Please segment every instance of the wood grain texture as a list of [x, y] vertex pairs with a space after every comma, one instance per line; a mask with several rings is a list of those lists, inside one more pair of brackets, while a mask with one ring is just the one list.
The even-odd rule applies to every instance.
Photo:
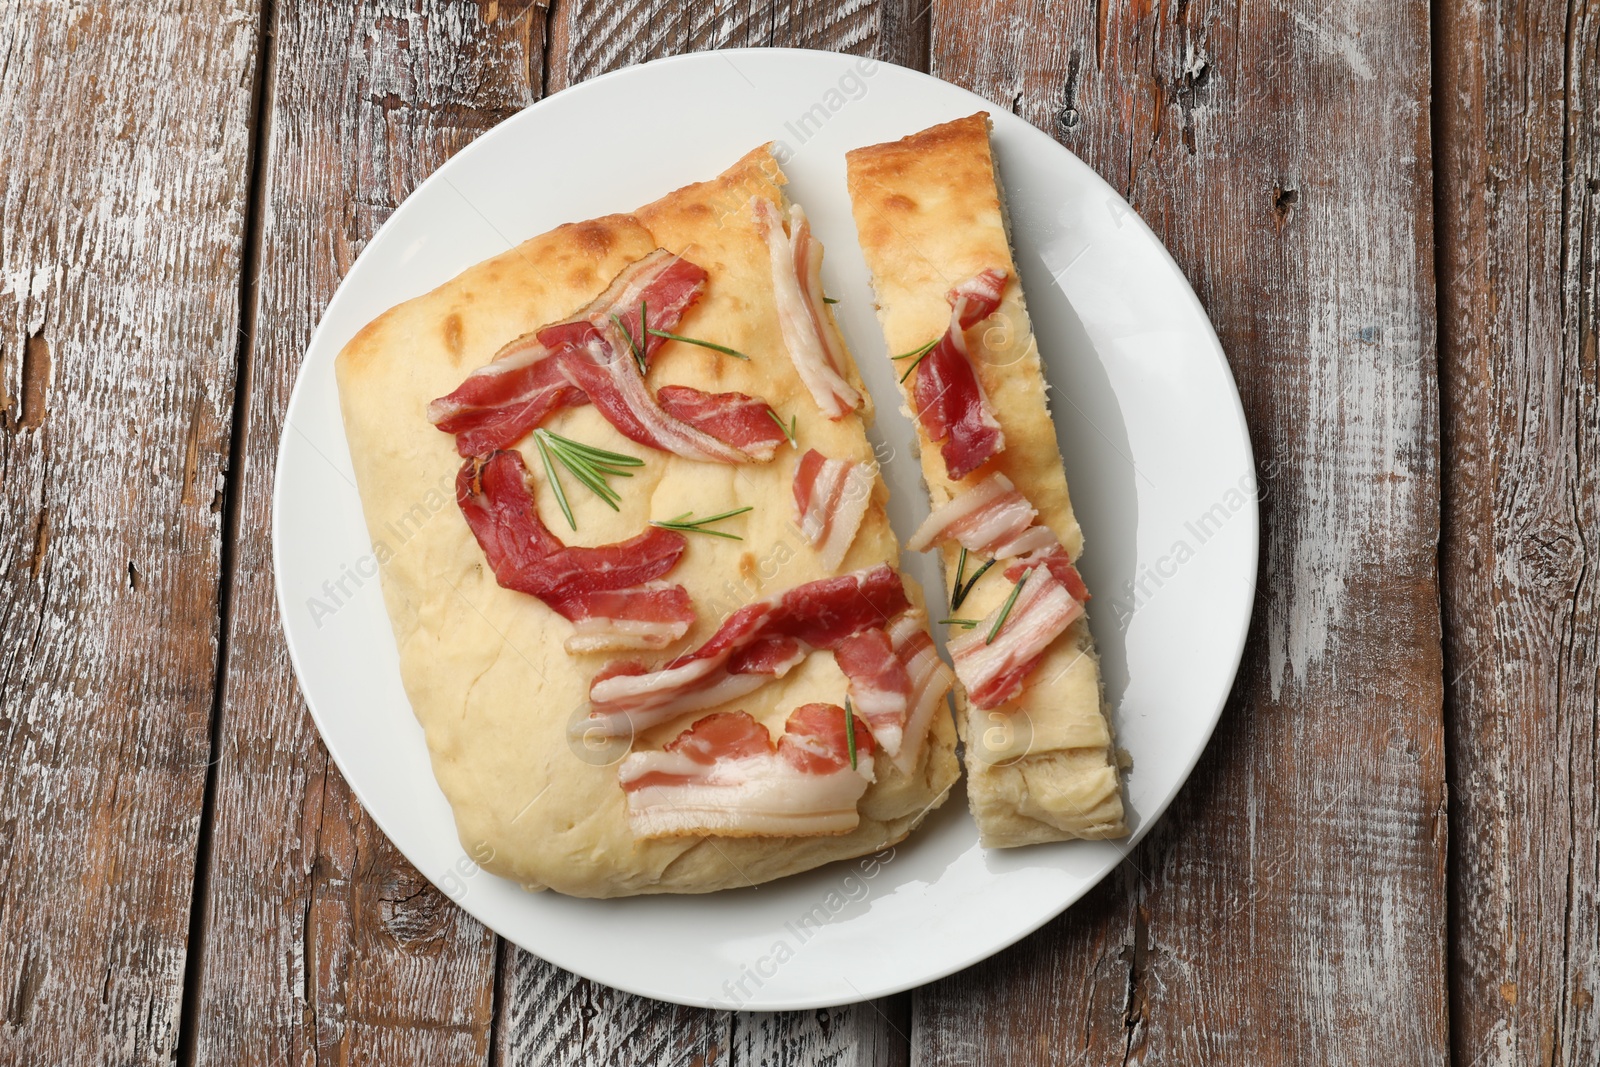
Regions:
[[335, 287], [369, 238], [410, 190], [456, 150], [534, 98], [545, 14], [531, 4], [437, 5], [375, 0], [363, 4], [284, 4], [268, 24], [270, 109], [262, 136], [259, 257], [249, 350], [249, 399], [237, 493], [238, 527], [204, 922], [205, 951], [192, 1052], [196, 1063], [284, 1063], [477, 1064], [488, 1060], [495, 970], [495, 938], [416, 874], [360, 809], [323, 748], [301, 700], [276, 621], [268, 533], [271, 484], [285, 406], [305, 346]]
[[1591, 2], [1471, 3], [1449, 0], [1438, 8], [1436, 125], [1439, 132], [1440, 334], [1446, 467], [1443, 560], [1452, 794], [1452, 1042], [1459, 1065], [1588, 1064], [1600, 1061], [1600, 934], [1594, 905], [1600, 890], [1600, 738], [1600, 595], [1594, 556], [1600, 521], [1600, 373], [1596, 274], [1600, 261], [1600, 8]]
[[222, 523], [218, 495], [228, 457], [239, 313], [238, 272], [245, 226], [256, 31], [251, 0], [75, 4], [0, 0], [0, 465], [0, 780], [0, 1063], [166, 1064], [177, 1043], [215, 674]]
[[[508, 945], [501, 975], [503, 1014], [497, 1033], [500, 1064], [595, 1063], [773, 1065], [827, 1064], [831, 1067], [892, 1067], [907, 1061], [908, 1031], [905, 997], [828, 1011], [764, 1014], [721, 1012], [680, 1008], [622, 994], [568, 974]], [[657, 0], [621, 0], [603, 5], [555, 5], [550, 21], [546, 89], [549, 93], [621, 66], [677, 53], [726, 47], [769, 46], [826, 48], [925, 68], [926, 8], [909, 0], [839, 3], [772, 3], [685, 5]]]
[[1438, 474], [1429, 128], [1428, 12], [1425, 5], [1043, 2], [942, 0], [933, 8], [932, 73], [972, 88], [1056, 134], [1122, 192], [1174, 254], [1211, 314], [1238, 378], [1261, 469], [1263, 540], [1256, 618], [1237, 685], [1216, 737], [1183, 794], [1114, 880], [1040, 936], [982, 966], [916, 994], [913, 1063], [1442, 1063], [1448, 1058], [1445, 1001], [1445, 802], [1437, 584]]

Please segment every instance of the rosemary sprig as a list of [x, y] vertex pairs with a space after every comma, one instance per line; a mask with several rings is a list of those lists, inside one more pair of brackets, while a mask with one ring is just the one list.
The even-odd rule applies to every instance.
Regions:
[[633, 477], [627, 468], [644, 466], [644, 461], [639, 458], [602, 449], [567, 438], [541, 427], [534, 431], [535, 440], [563, 513], [573, 530], [577, 528], [566, 494], [552, 463], [552, 459], [593, 492], [613, 510], [619, 510], [620, 497], [607, 481], [610, 476]]
[[689, 337], [666, 331], [652, 328], [647, 328], [648, 334], [658, 337], [690, 344], [706, 348], [743, 360], [748, 361], [749, 356], [731, 348], [712, 342]]
[[797, 415], [791, 417], [790, 423], [786, 426], [778, 415], [769, 408], [768, 413], [769, 417], [776, 423], [787, 439], [792, 448], [797, 448]]
[[547, 475], [562, 511], [572, 530], [576, 531], [575, 519], [563, 487], [555, 469], [550, 452], [539, 430], [535, 430], [534, 439], [542, 460]]
[[691, 519], [692, 512], [687, 512], [668, 520], [653, 520], [649, 525], [686, 533], [699, 533], [734, 540], [743, 540], [740, 535], [707, 528], [708, 524], [752, 511], [754, 506], [746, 506], [699, 519]]
[[[616, 313], [612, 313], [611, 318], [626, 339], [634, 359], [642, 376], [647, 372], [647, 357], [643, 345], [636, 341], [631, 333]], [[647, 327], [646, 307], [645, 303], [641, 300], [641, 328]], [[641, 329], [641, 341], [648, 340]]]
[[939, 343], [939, 339], [934, 337], [933, 341], [918, 346], [908, 352], [902, 352], [898, 355], [891, 355], [891, 360], [907, 360], [915, 355], [921, 355], [932, 347]]
[[927, 344], [921, 344], [908, 352], [902, 352], [898, 355], [891, 355], [891, 360], [907, 360], [915, 355], [924, 355], [940, 342], [938, 338], [935, 338]]
[[975, 628], [980, 624], [981, 620], [962, 618], [950, 617], [939, 620], [939, 624], [946, 625], [960, 626], [970, 630]]
[[846, 696], [844, 708], [845, 722], [849, 758], [852, 770], [856, 770], [858, 766], [857, 748], [855, 738], [854, 719], [853, 710], [849, 696]]
[[930, 353], [937, 344], [937, 340], [930, 343], [919, 350], [893, 358], [900, 359], [915, 356], [898, 381], [903, 384]]
[[977, 569], [970, 579], [963, 584], [963, 577], [968, 551], [963, 546], [958, 563], [958, 567], [951, 599], [951, 606], [952, 610], [958, 609], [972, 591], [977, 582], [995, 563], [995, 559], [990, 559]]
[[1033, 572], [1033, 568], [1029, 568], [1019, 578], [1004, 604], [998, 617], [989, 632], [985, 640], [986, 645], [992, 643], [1007, 619], [1014, 605], [1023, 586]]

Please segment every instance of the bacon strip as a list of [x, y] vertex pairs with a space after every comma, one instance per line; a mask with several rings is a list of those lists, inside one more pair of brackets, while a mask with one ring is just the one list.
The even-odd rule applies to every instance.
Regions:
[[995, 472], [933, 511], [908, 541], [908, 548], [921, 552], [944, 540], [954, 540], [970, 551], [1000, 560], [1021, 557], [1004, 571], [1007, 580], [1016, 581], [1024, 571], [1043, 565], [1081, 602], [1086, 603], [1090, 595], [1069, 555], [1051, 528], [1035, 523], [1037, 511], [1003, 474]]
[[657, 390], [657, 401], [667, 414], [719, 440], [735, 446], [752, 458], [764, 462], [771, 459], [776, 449], [788, 440], [768, 402], [738, 392], [708, 393], [687, 386], [667, 385]]
[[1086, 605], [1091, 596], [1081, 576], [1064, 547], [1052, 538], [1052, 542], [1049, 546], [1030, 552], [1008, 567], [1004, 573], [1007, 580], [1015, 582], [1028, 570], [1037, 567], [1044, 567], [1061, 583], [1074, 598]]
[[769, 459], [783, 436], [764, 403], [738, 393], [711, 394], [673, 386], [672, 403], [661, 403], [648, 391], [634, 351], [637, 345], [647, 365], [665, 341], [648, 330], [670, 330], [706, 288], [705, 270], [660, 248], [624, 269], [604, 292], [571, 319], [540, 328], [505, 347], [492, 363], [473, 372], [454, 392], [429, 404], [429, 418], [443, 431], [456, 434], [458, 451], [464, 456], [481, 455], [512, 445], [560, 408], [595, 403], [618, 431], [640, 444], [696, 460], [730, 464]]
[[637, 663], [615, 664], [597, 676], [590, 689], [592, 711], [583, 728], [610, 736], [628, 736], [686, 712], [708, 708], [733, 700], [784, 674], [814, 649], [835, 650], [847, 637], [869, 628], [881, 628], [910, 606], [899, 575], [884, 563], [874, 567], [804, 584], [746, 606], [733, 613], [703, 645], [653, 670]]
[[428, 418], [442, 431], [456, 435], [457, 450], [462, 456], [482, 455], [513, 444], [559, 408], [585, 405], [589, 399], [561, 372], [559, 360], [550, 358], [551, 352], [530, 333], [506, 345], [491, 362], [471, 373], [453, 393], [429, 403]]
[[859, 824], [857, 804], [873, 777], [873, 738], [859, 721], [855, 722], [856, 768], [851, 768], [844, 709], [832, 704], [811, 703], [791, 712], [782, 737], [775, 746], [765, 727], [744, 711], [716, 713], [702, 718], [658, 752], [634, 752], [624, 759], [619, 769], [631, 830], [640, 838], [709, 834], [719, 836], [809, 836], [848, 833]]
[[904, 612], [884, 630], [869, 630], [850, 637], [835, 650], [835, 660], [848, 680], [853, 710], [868, 724], [879, 747], [903, 773], [910, 773], [916, 766], [935, 714], [953, 683], [954, 675], [939, 657], [927, 629], [926, 616], [919, 610]]
[[1084, 613], [1084, 607], [1046, 567], [1025, 572], [1022, 587], [993, 642], [988, 639], [1003, 608], [997, 608], [975, 628], [947, 643], [954, 666], [972, 704], [981, 710], [997, 708], [1021, 692], [1025, 678], [1036, 666], [1050, 644]]
[[886, 630], [876, 627], [848, 637], [834, 651], [836, 663], [847, 678], [853, 711], [865, 721], [882, 749], [891, 756], [899, 751], [912, 690], [911, 679]]
[[785, 345], [794, 367], [824, 415], [836, 421], [861, 405], [862, 396], [844, 377], [848, 360], [836, 331], [829, 324], [820, 274], [823, 248], [813, 235], [802, 207], [792, 204], [787, 233], [778, 208], [770, 201], [759, 196], [751, 201], [757, 229], [768, 247], [774, 294]]
[[840, 565], [854, 540], [870, 503], [875, 481], [875, 471], [872, 465], [827, 458], [813, 448], [803, 456], [796, 470], [793, 485], [797, 518], [803, 536], [816, 547], [825, 566], [832, 571]]
[[931, 441], [942, 442], [941, 450], [949, 477], [958, 480], [979, 467], [1005, 448], [1004, 436], [969, 357], [965, 332], [997, 310], [1008, 275], [1004, 270], [989, 268], [951, 289], [947, 297], [952, 306], [951, 323], [945, 334], [916, 366], [911, 391], [918, 419]]
[[628, 648], [660, 648], [682, 636], [694, 619], [694, 610], [683, 587], [655, 581], [674, 567], [687, 546], [684, 535], [654, 526], [626, 541], [595, 547], [567, 547], [551, 532], [540, 518], [523, 459], [518, 452], [498, 451], [486, 458], [467, 459], [457, 477], [457, 501], [500, 586], [534, 596], [577, 625], [566, 646], [572, 652]]
[[664, 341], [641, 329], [641, 305], [648, 305], [650, 327], [670, 331], [706, 288], [707, 276], [703, 268], [659, 248], [623, 270], [605, 291], [568, 321], [529, 333], [505, 346], [490, 363], [474, 371], [454, 392], [429, 404], [428, 417], [440, 430], [456, 435], [458, 452], [464, 456], [482, 455], [514, 444], [557, 409], [589, 403], [589, 398], [563, 366], [563, 357], [573, 341], [585, 341], [599, 328], [615, 329], [610, 317], [617, 315], [636, 342], [644, 338], [647, 361]]
[[955, 677], [950, 667], [941, 659], [927, 630], [926, 618], [919, 612], [905, 614], [890, 626], [889, 635], [897, 655], [905, 666], [911, 685], [906, 719], [902, 731], [903, 741], [898, 751], [892, 754], [895, 765], [904, 773], [909, 773], [916, 767], [936, 713], [946, 707], [945, 698], [954, 683]]
[[995, 472], [934, 510], [909, 539], [908, 546], [912, 551], [925, 551], [939, 541], [955, 540], [970, 551], [1005, 558], [998, 554], [1009, 548], [1033, 526], [1038, 512], [1004, 474]]

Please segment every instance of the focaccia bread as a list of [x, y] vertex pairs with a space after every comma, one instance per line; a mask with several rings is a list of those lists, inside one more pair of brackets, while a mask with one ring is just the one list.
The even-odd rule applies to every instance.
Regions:
[[[855, 150], [847, 154], [849, 192], [861, 245], [873, 277], [882, 329], [902, 378], [908, 414], [918, 426], [921, 465], [934, 513], [911, 543], [916, 550], [939, 544], [950, 584], [950, 617], [968, 620], [952, 627], [951, 645], [959, 678], [958, 717], [966, 747], [969, 801], [985, 846], [1001, 847], [1072, 838], [1113, 838], [1126, 834], [1118, 773], [1094, 644], [1082, 603], [1088, 598], [1073, 566], [1084, 545], [1070, 502], [1040, 361], [1012, 254], [989, 139], [987, 114], [981, 113], [891, 142]], [[974, 582], [987, 556], [1001, 561]]]
[[[719, 837], [682, 830], [670, 804], [653, 823], [632, 823], [619, 775], [630, 759], [652, 756], [712, 711], [743, 709], [777, 736], [791, 710], [815, 703], [844, 704], [848, 686], [832, 651], [813, 651], [783, 676], [721, 705], [670, 716], [619, 737], [597, 728], [591, 689], [602, 669], [632, 658], [646, 668], [698, 647], [744, 607], [822, 578], [897, 563], [898, 547], [884, 514], [885, 493], [858, 413], [827, 418], [787, 353], [761, 217], [787, 214], [779, 166], [762, 147], [714, 180], [687, 187], [635, 212], [561, 226], [473, 267], [429, 294], [396, 306], [360, 331], [336, 360], [342, 409], [363, 507], [375, 545], [407, 694], [426, 735], [436, 777], [453, 809], [461, 842], [483, 868], [532, 888], [592, 897], [662, 892], [702, 892], [760, 882], [897, 843], [945, 797], [958, 772], [950, 716], [932, 716], [915, 762], [903, 769], [881, 752], [857, 773], [876, 775], [857, 804], [859, 823], [847, 833], [810, 823], [805, 836], [751, 836], [748, 824]], [[680, 584], [693, 608], [693, 623], [664, 649], [584, 651], [584, 628], [536, 596], [504, 587], [457, 498], [482, 505], [493, 467], [459, 455], [454, 438], [428, 422], [430, 405], [536, 330], [568, 320], [659, 248], [705, 272], [704, 291], [667, 332], [710, 340], [749, 356], [748, 360], [666, 338], [648, 359], [650, 391], [673, 385], [760, 398], [792, 434], [765, 463], [697, 462], [623, 437], [596, 404], [565, 405], [542, 421], [544, 430], [639, 461], [611, 481], [617, 510], [561, 471], [576, 530], [569, 529], [540, 451], [529, 436], [495, 449], [492, 461], [523, 469], [544, 526], [568, 546], [602, 546], [665, 533], [649, 523], [749, 509], [710, 525], [739, 539], [690, 532], [682, 537], [682, 556], [655, 585]], [[863, 465], [870, 491], [854, 538], [825, 555], [796, 520], [795, 477], [812, 449], [831, 459]], [[837, 391], [860, 388], [846, 354]], [[656, 314], [641, 308], [631, 335]], [[921, 593], [908, 582], [904, 593], [916, 607]], [[478, 508], [479, 521], [495, 522], [491, 506]], [[616, 553], [625, 564], [647, 551]]]

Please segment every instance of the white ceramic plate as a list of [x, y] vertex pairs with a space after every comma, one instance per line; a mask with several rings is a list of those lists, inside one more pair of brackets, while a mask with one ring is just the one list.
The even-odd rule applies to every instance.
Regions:
[[[910, 447], [914, 432], [899, 411], [850, 214], [842, 153], [983, 109], [990, 110], [1025, 290], [1047, 366], [1072, 495], [1088, 541], [1083, 563], [1118, 741], [1134, 758], [1125, 791], [1135, 840], [1164, 811], [1202, 752], [1232, 684], [1251, 612], [1258, 551], [1254, 467], [1238, 394], [1210, 324], [1174, 262], [1132, 210], [1082, 162], [1034, 127], [963, 89], [905, 69], [827, 52], [735, 50], [671, 58], [596, 78], [535, 105], [477, 140], [424, 182], [379, 232], [341, 285], [312, 340], [287, 412], [274, 497], [274, 558], [283, 628], [307, 701], [332, 755], [372, 816], [417, 868], [470, 913], [513, 942], [569, 970], [627, 991], [691, 1005], [777, 1010], [840, 1004], [903, 990], [954, 972], [1019, 940], [1077, 900], [1122, 859], [1133, 842], [1064, 844], [985, 852], [959, 792], [908, 840], [881, 859], [844, 862], [756, 888], [704, 895], [593, 901], [530, 893], [479, 870], [463, 851], [403, 689], [338, 411], [333, 356], [361, 326], [395, 303], [433, 288], [468, 266], [561, 223], [628, 209], [719, 172], [755, 144], [777, 140], [792, 186], [826, 245], [825, 284], [881, 413], [875, 430], [892, 495], [892, 522], [904, 538], [927, 511]], [[910, 557], [911, 568], [930, 590], [942, 587], [931, 559]], [[612, 145], [649, 164], [616, 166]], [[598, 152], [554, 152], [584, 144]]]

